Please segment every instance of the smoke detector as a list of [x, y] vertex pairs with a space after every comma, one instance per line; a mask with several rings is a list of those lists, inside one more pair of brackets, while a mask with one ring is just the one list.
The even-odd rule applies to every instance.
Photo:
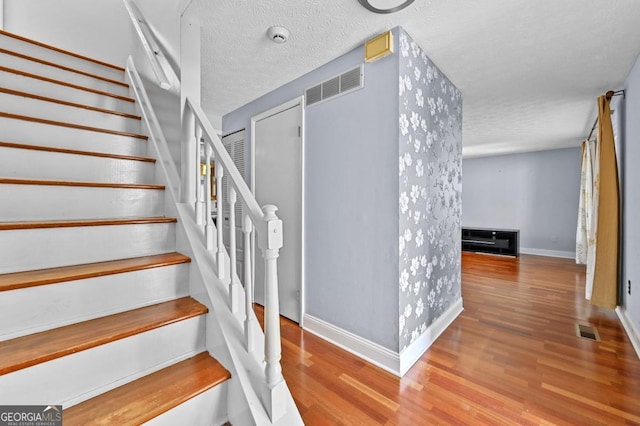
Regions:
[[286, 42], [289, 38], [290, 34], [288, 30], [281, 26], [273, 26], [268, 29], [267, 34], [269, 38], [275, 43], [281, 44]]

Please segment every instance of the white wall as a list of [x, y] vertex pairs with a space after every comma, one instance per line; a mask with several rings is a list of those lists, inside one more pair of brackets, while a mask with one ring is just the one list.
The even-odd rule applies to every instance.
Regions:
[[4, 0], [4, 30], [11, 32], [80, 54], [123, 66], [132, 48], [133, 32], [127, 13], [121, 0], [92, 0], [88, 1], [70, 0], [45, 1], [41, 0]]
[[533, 152], [520, 154], [468, 159], [463, 159], [463, 183], [462, 224], [467, 227], [509, 228], [520, 230], [520, 251], [538, 254], [571, 257], [575, 255], [575, 240], [579, 194], [581, 151], [579, 147], [564, 149]]

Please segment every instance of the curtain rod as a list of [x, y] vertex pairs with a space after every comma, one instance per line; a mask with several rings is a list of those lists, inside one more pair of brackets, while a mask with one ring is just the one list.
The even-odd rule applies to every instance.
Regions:
[[[622, 95], [624, 98], [625, 94], [625, 90], [619, 90], [617, 91], [609, 91], [605, 93], [606, 99], [610, 101], [612, 97]], [[589, 141], [598, 123], [598, 117], [596, 117], [596, 118], [589, 134], [586, 140]]]

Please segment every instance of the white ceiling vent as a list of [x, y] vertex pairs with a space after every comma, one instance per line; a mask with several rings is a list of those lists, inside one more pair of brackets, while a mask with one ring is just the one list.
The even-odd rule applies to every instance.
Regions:
[[309, 106], [346, 93], [359, 89], [363, 87], [363, 69], [361, 65], [334, 77], [324, 81], [319, 84], [309, 88], [305, 92], [305, 105]]

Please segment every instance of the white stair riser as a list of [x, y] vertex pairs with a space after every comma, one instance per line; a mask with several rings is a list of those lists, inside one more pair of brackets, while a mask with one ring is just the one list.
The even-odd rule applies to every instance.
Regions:
[[204, 315], [178, 322], [113, 342], [0, 376], [0, 401], [7, 405], [17, 404], [61, 404], [66, 408], [122, 385], [201, 352], [204, 347]]
[[9, 89], [31, 93], [46, 97], [53, 98], [80, 104], [128, 113], [133, 113], [135, 103], [112, 97], [49, 82], [4, 71], [0, 71], [0, 80], [3, 86]]
[[118, 70], [58, 52], [42, 47], [6, 36], [0, 34], [0, 47], [12, 51], [21, 53], [30, 56], [83, 71], [120, 81], [124, 78], [123, 72]]
[[227, 402], [228, 386], [227, 382], [224, 382], [188, 400], [174, 408], [143, 424], [149, 426], [172, 426], [179, 425], [200, 426], [223, 425], [228, 421], [227, 410]]
[[26, 73], [33, 74], [77, 85], [111, 93], [123, 96], [129, 96], [129, 88], [121, 85], [88, 76], [52, 66], [45, 65], [37, 62], [25, 59], [12, 55], [0, 53], [0, 64], [5, 67], [22, 71]]
[[0, 200], [6, 200], [0, 203], [0, 221], [78, 220], [85, 219], [148, 217], [159, 217], [163, 215], [164, 207], [164, 191], [148, 189], [77, 187], [63, 186], [0, 184]]
[[0, 117], [0, 139], [4, 141], [33, 145], [41, 145], [53, 147], [105, 153], [139, 156], [146, 156], [147, 148], [147, 140], [126, 136], [76, 129], [60, 126]]
[[175, 251], [175, 223], [170, 223], [119, 225], [26, 229], [0, 231], [0, 240], [4, 242], [0, 247], [0, 273], [7, 273], [112, 260], [165, 253]]
[[136, 119], [128, 118], [123, 116], [95, 111], [93, 110], [34, 99], [0, 92], [0, 111], [3, 111], [21, 115], [38, 117], [50, 120], [68, 122], [94, 127], [126, 132], [140, 133], [141, 129], [141, 121]]
[[18, 178], [110, 183], [153, 184], [154, 180], [154, 163], [148, 162], [71, 154], [25, 149], [8, 148], [0, 146], [0, 177], [13, 177]]
[[3, 326], [0, 332], [0, 341], [6, 340], [108, 315], [187, 296], [188, 292], [189, 264], [180, 264], [137, 271], [26, 288], [3, 292], [0, 298], [0, 322]]

